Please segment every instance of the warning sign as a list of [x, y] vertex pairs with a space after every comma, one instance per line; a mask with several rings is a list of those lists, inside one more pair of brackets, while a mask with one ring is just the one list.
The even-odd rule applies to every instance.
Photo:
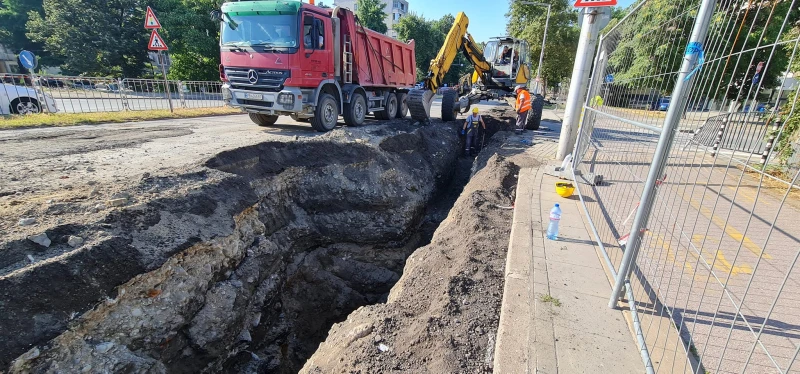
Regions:
[[574, 7], [578, 8], [583, 7], [600, 7], [617, 6], [617, 0], [576, 0]]
[[156, 30], [152, 30], [151, 36], [148, 45], [148, 50], [165, 51], [169, 49], [166, 44]]
[[156, 17], [152, 9], [148, 6], [146, 12], [145, 23], [144, 28], [147, 29], [157, 29], [161, 28], [161, 24], [160, 23]]

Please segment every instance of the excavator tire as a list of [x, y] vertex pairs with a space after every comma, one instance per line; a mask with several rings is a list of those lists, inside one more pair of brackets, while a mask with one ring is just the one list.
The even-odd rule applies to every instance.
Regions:
[[407, 94], [402, 92], [396, 93], [398, 105], [397, 113], [395, 118], [401, 119], [406, 117], [408, 113], [409, 109], [407, 99]]
[[544, 96], [537, 94], [533, 95], [531, 105], [531, 110], [526, 120], [525, 128], [529, 130], [538, 130], [540, 126], [544, 103]]
[[413, 120], [423, 123], [427, 123], [430, 119], [430, 109], [434, 96], [433, 91], [426, 89], [411, 89], [406, 98], [409, 111]]
[[269, 115], [257, 113], [249, 113], [249, 116], [252, 121], [259, 126], [265, 127], [270, 126], [276, 123], [278, 116], [276, 115]]
[[396, 95], [392, 93], [388, 97], [385, 104], [384, 109], [379, 111], [374, 112], [375, 117], [380, 120], [389, 120], [395, 117], [398, 107], [398, 103]]
[[442, 100], [442, 120], [446, 122], [455, 121], [457, 117], [458, 113], [458, 92], [453, 89], [444, 90]]

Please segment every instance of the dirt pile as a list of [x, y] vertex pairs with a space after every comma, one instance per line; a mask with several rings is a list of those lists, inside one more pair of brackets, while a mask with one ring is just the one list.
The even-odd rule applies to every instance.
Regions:
[[[419, 128], [397, 122], [388, 125], [338, 130], [307, 141], [264, 143], [219, 154], [197, 169], [179, 176], [147, 176], [125, 197], [136, 204], [112, 211], [96, 223], [59, 225], [45, 231], [54, 244], [46, 248], [21, 238], [0, 243], [5, 262], [0, 277], [0, 364], [4, 367], [15, 357], [22, 354], [11, 366], [10, 372], [155, 372], [242, 371], [296, 372], [324, 337], [329, 325], [342, 319], [356, 307], [381, 301], [400, 276], [406, 257], [425, 239], [416, 230], [425, 219], [427, 205], [450, 181], [459, 147], [455, 127], [442, 125]], [[80, 236], [86, 243], [75, 249], [68, 244], [70, 236]], [[31, 252], [43, 260], [26, 265]]]
[[[495, 155], [473, 176], [449, 214], [436, 231], [430, 244], [417, 250], [407, 261], [402, 277], [392, 289], [386, 303], [359, 308], [344, 321], [333, 326], [326, 340], [304, 366], [301, 373], [463, 373], [491, 372], [494, 343], [503, 289], [503, 272], [508, 242], [518, 167]], [[491, 154], [500, 144], [494, 143], [484, 151]]]

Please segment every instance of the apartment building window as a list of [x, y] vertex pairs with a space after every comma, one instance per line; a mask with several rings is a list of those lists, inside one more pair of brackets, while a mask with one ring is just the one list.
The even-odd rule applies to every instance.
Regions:
[[353, 12], [358, 11], [358, 4], [357, 3], [355, 4], [354, 5], [353, 11], [355, 11]]
[[393, 19], [396, 23], [401, 18], [401, 14], [399, 13], [394, 13], [393, 15], [394, 17]]

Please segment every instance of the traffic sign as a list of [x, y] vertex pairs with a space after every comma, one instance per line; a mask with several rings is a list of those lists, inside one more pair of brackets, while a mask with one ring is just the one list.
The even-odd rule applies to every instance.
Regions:
[[605, 83], [613, 83], [614, 79], [614, 78], [613, 74], [607, 74], [605, 78]]
[[32, 52], [26, 50], [22, 50], [19, 55], [19, 60], [22, 66], [29, 70], [35, 69], [38, 63], [36, 57]]
[[161, 24], [160, 23], [156, 17], [152, 9], [148, 6], [146, 12], [145, 22], [144, 27], [146, 29], [157, 29], [161, 28]]
[[148, 50], [164, 51], [168, 50], [168, 48], [162, 37], [158, 34], [157, 30], [152, 30], [150, 40], [148, 44]]
[[578, 8], [581, 7], [608, 7], [617, 5], [617, 0], [576, 0], [574, 7]]

